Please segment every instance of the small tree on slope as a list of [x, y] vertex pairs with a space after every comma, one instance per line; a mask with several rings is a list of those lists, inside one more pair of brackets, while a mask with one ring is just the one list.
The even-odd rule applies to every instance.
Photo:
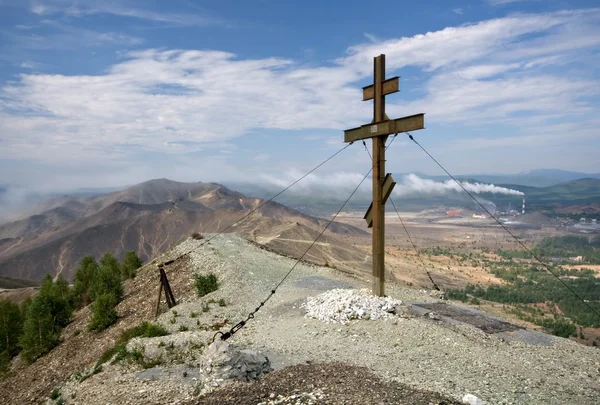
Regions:
[[136, 253], [135, 251], [127, 251], [125, 255], [123, 263], [121, 267], [122, 274], [124, 280], [127, 279], [134, 278], [136, 275], [136, 271], [141, 267], [143, 263]]
[[48, 298], [38, 294], [32, 302], [28, 309], [26, 319], [23, 328], [23, 333], [20, 340], [20, 344], [23, 350], [22, 353], [24, 359], [29, 362], [32, 362], [52, 349], [58, 342], [61, 329], [55, 325], [50, 303]]

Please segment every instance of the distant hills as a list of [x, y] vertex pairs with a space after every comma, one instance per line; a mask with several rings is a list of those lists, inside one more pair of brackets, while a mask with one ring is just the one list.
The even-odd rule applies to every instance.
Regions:
[[[184, 183], [163, 179], [155, 179], [121, 190], [98, 195], [94, 192], [40, 199], [22, 211], [26, 216], [16, 221], [0, 223], [0, 276], [29, 280], [39, 280], [47, 273], [54, 276], [60, 273], [71, 279], [78, 262], [84, 255], [91, 254], [98, 258], [107, 251], [122, 257], [126, 250], [135, 250], [144, 261], [151, 260], [194, 232], [217, 232], [233, 224], [280, 189], [273, 186], [245, 184], [233, 184], [243, 194], [218, 183]], [[347, 195], [334, 186], [327, 190], [316, 192], [291, 191], [264, 206], [254, 215], [229, 230], [238, 233], [285, 254], [298, 257], [302, 252], [303, 241], [315, 238], [328, 221], [320, 218], [338, 210]], [[499, 186], [524, 192], [528, 210], [568, 214], [600, 214], [600, 178], [587, 177], [542, 187], [537, 187], [514, 183], [495, 183]], [[316, 262], [340, 263], [350, 268], [354, 262], [365, 266], [364, 254], [343, 240], [347, 236], [366, 236], [365, 231], [335, 222], [323, 237], [323, 244], [317, 244], [306, 258]], [[438, 205], [478, 209], [465, 193], [453, 191], [439, 194], [393, 196], [399, 210], [416, 211]], [[510, 203], [515, 208], [520, 207], [522, 196], [482, 193], [477, 198], [505, 210]], [[368, 190], [356, 194], [345, 210], [365, 211], [371, 200]], [[543, 170], [528, 173], [533, 175], [560, 176], [577, 176], [574, 172]], [[10, 192], [10, 188], [3, 186], [0, 190], [0, 200]], [[483, 181], [475, 177], [472, 181]]]
[[[28, 280], [39, 280], [47, 273], [54, 276], [60, 273], [70, 280], [83, 255], [90, 254], [98, 258], [108, 251], [122, 258], [126, 250], [135, 250], [143, 260], [147, 261], [166, 251], [174, 244], [186, 238], [193, 232], [217, 232], [234, 223], [264, 201], [247, 197], [216, 183], [180, 183], [163, 178], [142, 183], [117, 192], [91, 197], [65, 196], [48, 200], [36, 205], [40, 212], [20, 220], [0, 225], [0, 275]], [[259, 242], [292, 256], [298, 254], [303, 239], [314, 238], [326, 224], [326, 220], [309, 216], [271, 201], [243, 222], [228, 230], [246, 235]], [[320, 261], [334, 262], [342, 257], [349, 262], [356, 260], [364, 261], [364, 253], [341, 241], [337, 241], [327, 248], [315, 246], [308, 257]], [[327, 243], [327, 238], [367, 234], [363, 231], [348, 225], [333, 223], [322, 240]]]
[[[514, 184], [501, 184], [501, 186], [518, 190], [525, 194], [527, 206], [531, 209], [544, 210], [552, 210], [565, 213], [600, 213], [600, 179], [592, 178], [583, 178], [545, 187], [533, 187]], [[493, 202], [500, 203], [505, 203], [510, 198], [506, 196], [496, 196]]]
[[[511, 183], [492, 183], [498, 186], [524, 192], [528, 210], [537, 210], [554, 211], [564, 213], [600, 213], [600, 179], [592, 178], [583, 178], [543, 187], [537, 187]], [[336, 212], [350, 193], [332, 190], [325, 195], [320, 191], [295, 192], [291, 190], [277, 198], [279, 202], [296, 209], [316, 215], [325, 215]], [[478, 210], [478, 206], [464, 192], [426, 193], [415, 193], [408, 195], [393, 195], [394, 203], [400, 211], [417, 211], [439, 205], [450, 206], [458, 206]], [[511, 203], [514, 208], [520, 207], [523, 197], [516, 195], [507, 195], [496, 193], [480, 193], [474, 195], [481, 201], [487, 201], [496, 205], [501, 210], [506, 210]], [[235, 184], [236, 189], [244, 190], [246, 194], [254, 197], [267, 198], [279, 191], [273, 187], [268, 187], [263, 185], [241, 184]], [[345, 209], [351, 211], [365, 211], [371, 202], [371, 194], [369, 189], [354, 195]], [[458, 177], [459, 181], [486, 183], [476, 178], [466, 178]], [[400, 184], [405, 175], [395, 173], [394, 178]], [[430, 180], [442, 182], [448, 178], [429, 176]], [[387, 210], [392, 210], [391, 204], [388, 204]]]

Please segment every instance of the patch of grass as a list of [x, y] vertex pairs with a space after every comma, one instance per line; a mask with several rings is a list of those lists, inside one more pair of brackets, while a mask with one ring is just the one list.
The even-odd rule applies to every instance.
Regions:
[[180, 325], [179, 330], [178, 328], [179, 332], [181, 332], [188, 331], [188, 327], [184, 325]]
[[52, 400], [56, 400], [61, 396], [60, 392], [58, 388], [56, 388], [52, 390], [49, 396], [50, 399]]
[[161, 326], [146, 322], [144, 322], [136, 327], [128, 329], [123, 332], [115, 345], [104, 352], [98, 360], [96, 365], [100, 365], [108, 361], [116, 355], [115, 359], [113, 363], [117, 362], [127, 357], [129, 353], [126, 348], [127, 342], [131, 339], [136, 337], [147, 338], [162, 336], [168, 335], [168, 331]]
[[198, 314], [195, 312], [191, 312], [190, 314], [190, 318], [196, 318]]
[[169, 334], [167, 330], [161, 326], [147, 322], [143, 322], [143, 323], [136, 327], [125, 330], [120, 337], [119, 341], [127, 341], [135, 337], [148, 338], [164, 336]]
[[196, 350], [202, 350], [204, 348], [204, 344], [195, 342], [191, 342], [190, 347], [191, 349]]
[[196, 274], [195, 279], [195, 284], [197, 291], [199, 297], [203, 297], [211, 292], [216, 291], [219, 287], [217, 278], [215, 274], [211, 273], [207, 275]]
[[172, 310], [173, 316], [176, 317], [178, 316], [178, 312], [176, 310]]
[[219, 306], [224, 307], [227, 305], [226, 301], [224, 300], [226, 299], [220, 298], [218, 302]]
[[208, 312], [210, 309], [209, 305], [207, 304], [209, 303], [203, 303], [202, 307], [202, 311], [204, 312]]
[[146, 359], [144, 355], [144, 347], [141, 348], [136, 348], [130, 351], [125, 348], [124, 350], [118, 353], [114, 361], [115, 362], [126, 360], [137, 363], [144, 369], [152, 368], [159, 365], [163, 363], [162, 355], [157, 358], [150, 359]]
[[78, 336], [81, 332], [81, 330], [80, 329], [77, 329], [73, 332], [73, 336]]
[[80, 383], [84, 381], [90, 377], [101, 372], [103, 369], [102, 365], [98, 364], [97, 363], [91, 371], [87, 373], [83, 373], [79, 372], [75, 374], [75, 379]]

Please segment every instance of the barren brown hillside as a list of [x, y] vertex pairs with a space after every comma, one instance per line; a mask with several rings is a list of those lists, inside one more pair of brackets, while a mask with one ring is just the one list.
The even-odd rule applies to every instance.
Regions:
[[[121, 258], [127, 250], [135, 250], [144, 261], [151, 260], [194, 232], [221, 232], [263, 204], [263, 200], [245, 197], [241, 194], [214, 183], [180, 183], [162, 179], [146, 182], [120, 192], [73, 201], [68, 199], [65, 206], [55, 207], [41, 214], [0, 226], [0, 275], [39, 281], [46, 273], [53, 275], [61, 274], [69, 280], [83, 255], [90, 254], [98, 258], [106, 252], [110, 252]], [[284, 253], [297, 257], [301, 255], [305, 241], [313, 238], [327, 225], [328, 220], [312, 217], [270, 201], [254, 214], [226, 231], [247, 235]], [[320, 244], [307, 259], [329, 264], [361, 261], [364, 256], [349, 245], [333, 249]], [[365, 237], [367, 233], [349, 225], [334, 223], [327, 229], [327, 238], [342, 236]], [[325, 239], [320, 243], [329, 243]]]

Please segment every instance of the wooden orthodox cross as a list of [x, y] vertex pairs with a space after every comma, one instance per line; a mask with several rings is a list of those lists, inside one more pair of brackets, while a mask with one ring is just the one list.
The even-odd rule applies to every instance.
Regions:
[[385, 296], [384, 284], [385, 230], [385, 204], [395, 184], [390, 174], [385, 175], [385, 145], [388, 135], [417, 130], [424, 128], [424, 113], [392, 120], [390, 120], [385, 113], [385, 96], [399, 91], [399, 78], [395, 77], [385, 80], [385, 55], [374, 57], [374, 84], [363, 88], [363, 101], [374, 99], [374, 111], [372, 123], [344, 131], [344, 142], [352, 142], [365, 139], [372, 138], [373, 162], [373, 201], [365, 216], [369, 228], [373, 226], [372, 239], [372, 252], [373, 270], [372, 291], [375, 296]]

